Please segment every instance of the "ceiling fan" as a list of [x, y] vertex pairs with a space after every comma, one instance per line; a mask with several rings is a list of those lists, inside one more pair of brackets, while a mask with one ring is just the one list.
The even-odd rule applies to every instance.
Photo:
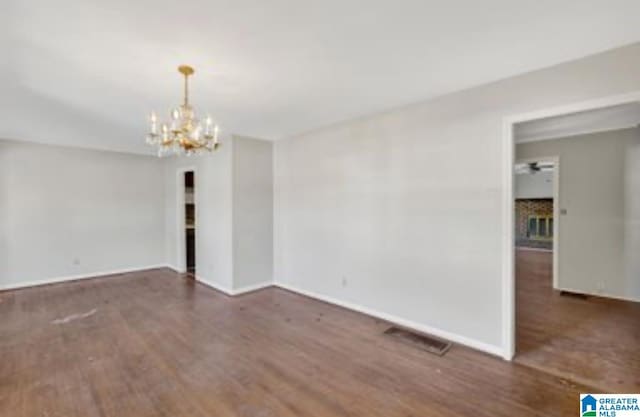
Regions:
[[554, 162], [539, 161], [541, 162], [519, 163], [515, 164], [515, 174], [535, 174], [539, 172], [549, 172], [554, 170]]

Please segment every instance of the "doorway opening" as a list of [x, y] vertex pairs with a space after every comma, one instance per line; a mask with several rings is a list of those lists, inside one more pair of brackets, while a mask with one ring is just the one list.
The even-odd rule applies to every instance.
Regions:
[[636, 348], [640, 343], [637, 324], [640, 318], [640, 262], [635, 254], [640, 250], [640, 146], [640, 95], [611, 99], [512, 119], [508, 122], [509, 156], [509, 246], [505, 293], [507, 326], [505, 330], [506, 358], [553, 375], [602, 391], [637, 391], [640, 387], [640, 352]]
[[[557, 283], [559, 259], [559, 247], [558, 242], [560, 230], [559, 184], [560, 172], [560, 158], [556, 156], [533, 157], [527, 158], [517, 152], [520, 148], [516, 146], [516, 156], [517, 160], [514, 166], [514, 239], [516, 254], [527, 256], [521, 252], [531, 251], [547, 253], [546, 257], [550, 257], [552, 261], [552, 268], [550, 272], [554, 286], [557, 287]], [[516, 268], [518, 258], [516, 255]]]
[[185, 256], [184, 261], [185, 269], [188, 276], [195, 277], [196, 271], [196, 216], [195, 193], [195, 171], [186, 171], [183, 173], [184, 195], [184, 240], [185, 244], [184, 251]]

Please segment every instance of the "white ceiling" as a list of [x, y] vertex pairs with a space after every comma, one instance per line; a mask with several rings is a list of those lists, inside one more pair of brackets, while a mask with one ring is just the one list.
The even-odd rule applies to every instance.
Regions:
[[568, 115], [551, 117], [517, 124], [514, 129], [515, 142], [521, 143], [560, 138], [584, 134], [628, 128], [640, 125], [640, 103], [632, 103], [570, 114]]
[[276, 139], [369, 113], [376, 112], [555, 64], [640, 40], [639, 0], [446, 0], [387, 1], [373, 0], [251, 0], [152, 0], [2, 0], [0, 43], [3, 55], [0, 71], [0, 103], [3, 109], [0, 137], [137, 152], [145, 152], [143, 141], [149, 110], [166, 113], [180, 101], [180, 78], [174, 68], [186, 62], [196, 67], [192, 96], [196, 109], [212, 111], [226, 132]]

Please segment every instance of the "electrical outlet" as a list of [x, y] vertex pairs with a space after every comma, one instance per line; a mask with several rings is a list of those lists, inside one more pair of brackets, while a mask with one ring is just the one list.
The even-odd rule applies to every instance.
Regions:
[[342, 279], [342, 287], [347, 287], [348, 282], [346, 277], [343, 276]]

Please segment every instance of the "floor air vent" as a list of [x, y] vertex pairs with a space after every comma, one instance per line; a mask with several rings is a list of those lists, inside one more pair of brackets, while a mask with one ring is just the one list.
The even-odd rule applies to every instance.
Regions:
[[450, 342], [425, 334], [417, 333], [413, 331], [394, 326], [388, 329], [383, 333], [386, 335], [391, 336], [406, 344], [437, 355], [442, 356], [448, 351], [451, 346]]

